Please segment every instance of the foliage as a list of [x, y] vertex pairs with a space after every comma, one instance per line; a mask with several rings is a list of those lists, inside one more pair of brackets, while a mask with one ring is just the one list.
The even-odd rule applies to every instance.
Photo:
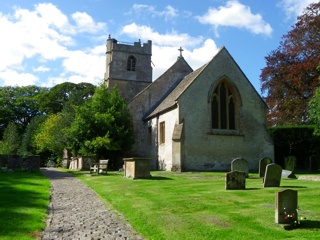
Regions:
[[268, 125], [284, 125], [288, 124], [293, 125], [303, 124], [309, 121], [308, 116], [308, 103], [313, 95], [315, 90], [319, 85], [318, 78], [320, 71], [317, 67], [320, 61], [320, 2], [309, 5], [305, 10], [302, 15], [298, 17], [297, 21], [292, 27], [291, 31], [284, 35], [279, 47], [270, 53], [266, 58], [266, 66], [262, 71], [260, 77], [262, 84], [262, 93], [265, 94], [267, 104], [270, 110], [268, 117]]
[[[318, 136], [320, 136], [320, 86], [316, 91], [314, 95], [309, 103], [309, 111], [310, 121], [315, 124], [315, 129], [314, 134]], [[320, 70], [320, 67], [318, 67], [319, 68]]]
[[131, 118], [125, 102], [121, 97], [117, 89], [115, 88], [110, 92], [106, 85], [101, 84], [96, 90], [92, 98], [85, 103], [81, 107], [77, 108], [75, 121], [72, 125], [72, 132], [75, 140], [73, 146], [80, 154], [87, 155], [95, 155], [101, 157], [107, 157], [111, 151], [120, 151], [130, 147], [133, 143], [133, 132]]
[[19, 146], [18, 154], [24, 157], [29, 156], [36, 155], [36, 150], [34, 142], [35, 134], [36, 134], [41, 123], [45, 121], [47, 117], [46, 115], [41, 115], [34, 117], [30, 122], [26, 128], [22, 136], [21, 143], [20, 148]]
[[[160, 171], [151, 171], [151, 180], [130, 180], [124, 177], [122, 172], [109, 172], [107, 176], [92, 177], [86, 172], [72, 172], [98, 193], [100, 197], [107, 201], [127, 219], [136, 231], [146, 239], [173, 239], [177, 240], [200, 239], [315, 239], [319, 238], [320, 218], [320, 210], [318, 197], [320, 193], [319, 182], [293, 179], [288, 180], [282, 179], [280, 188], [263, 188], [261, 179], [255, 173], [249, 173], [250, 177], [246, 180], [246, 190], [225, 190], [225, 173], [210, 172], [190, 172], [176, 173]], [[301, 220], [301, 227], [291, 231], [284, 230], [281, 225], [275, 223], [275, 192], [287, 188], [299, 191], [299, 216], [308, 220]]]
[[39, 102], [41, 102], [40, 106], [39, 106], [42, 110], [48, 114], [55, 114], [61, 112], [66, 105], [74, 105], [79, 106], [93, 95], [95, 90], [95, 86], [89, 83], [82, 83], [76, 84], [69, 82], [64, 82], [53, 87], [47, 92], [39, 96]]
[[10, 122], [4, 132], [2, 141], [0, 144], [0, 154], [9, 154], [13, 155], [17, 154], [18, 149], [20, 145], [20, 138], [16, 124], [15, 124], [12, 122]]
[[0, 201], [0, 240], [28, 240], [39, 239], [41, 231], [45, 228], [50, 196], [50, 181], [42, 175], [40, 171], [27, 172], [29, 171], [14, 170], [16, 171], [12, 173], [0, 171], [0, 190], [1, 194]]
[[53, 114], [49, 115], [44, 122], [40, 125], [34, 138], [34, 142], [36, 146], [38, 154], [40, 152], [49, 151], [57, 156], [62, 155], [63, 149], [71, 145], [71, 140], [72, 136], [70, 134], [70, 127], [74, 119], [74, 111], [72, 107], [66, 107], [61, 113]]
[[314, 130], [314, 126], [308, 125], [302, 125], [300, 126], [296, 126], [294, 127], [290, 126], [272, 127], [268, 129], [270, 135], [273, 141], [275, 149], [275, 162], [285, 167], [285, 158], [289, 156], [295, 156], [297, 160], [296, 165], [299, 169], [308, 168], [309, 156], [314, 155], [320, 156], [320, 151], [319, 147], [320, 143], [320, 137], [313, 135]]
[[0, 87], [0, 139], [2, 135], [9, 122], [14, 122], [17, 126], [19, 131], [23, 132], [26, 127], [30, 122], [33, 117], [40, 115], [44, 112], [39, 111], [39, 106], [38, 95], [43, 94], [49, 89], [35, 86], [14, 87], [8, 86], [10, 87]]

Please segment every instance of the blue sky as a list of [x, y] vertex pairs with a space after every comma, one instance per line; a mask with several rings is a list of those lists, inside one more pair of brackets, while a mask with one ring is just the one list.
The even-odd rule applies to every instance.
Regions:
[[0, 0], [0, 30], [1, 34], [0, 43], [0, 86], [20, 86], [33, 85], [50, 87], [68, 81], [76, 83], [87, 82], [97, 85], [103, 80], [105, 69], [105, 44], [109, 34], [120, 41], [133, 43], [141, 39], [142, 43], [152, 40], [153, 48], [152, 61], [154, 65], [153, 72], [154, 80], [176, 61], [180, 46], [184, 49], [183, 56], [194, 70], [206, 63], [216, 54], [220, 47], [225, 46], [256, 89], [260, 94], [260, 82], [259, 78], [261, 71], [265, 66], [265, 57], [279, 46], [282, 36], [288, 32], [305, 7], [316, 1], [312, 0], [211, 0], [191, 1], [147, 0], [143, 1], [121, 0], [114, 1], [104, 0], [80, 0], [76, 1], [56, 0], [47, 1], [21, 0]]

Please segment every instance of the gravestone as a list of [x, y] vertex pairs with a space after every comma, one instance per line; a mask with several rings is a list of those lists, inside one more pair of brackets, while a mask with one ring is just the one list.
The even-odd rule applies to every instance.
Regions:
[[280, 185], [282, 171], [282, 167], [280, 165], [272, 163], [267, 165], [265, 174], [264, 179], [263, 186], [266, 187], [279, 187]]
[[231, 171], [233, 172], [226, 173], [225, 184], [225, 189], [228, 190], [241, 189], [245, 189], [245, 181], [246, 177], [245, 172], [239, 171]]
[[296, 190], [287, 189], [280, 191], [276, 192], [275, 209], [275, 223], [282, 224], [291, 224], [298, 219], [297, 213], [298, 203], [298, 194]]
[[309, 170], [312, 172], [317, 172], [319, 169], [319, 161], [317, 156], [315, 155], [311, 155], [309, 158]]
[[248, 177], [248, 171], [249, 173], [248, 166], [248, 161], [246, 159], [242, 158], [238, 158], [234, 159], [231, 163], [231, 172], [236, 171], [240, 171], [244, 172], [246, 177]]
[[259, 177], [264, 177], [266, 168], [267, 165], [272, 163], [273, 162], [270, 158], [266, 157], [265, 157], [259, 160]]

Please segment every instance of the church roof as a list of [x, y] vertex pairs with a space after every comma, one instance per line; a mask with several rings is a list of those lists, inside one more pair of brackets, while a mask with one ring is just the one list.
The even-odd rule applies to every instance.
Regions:
[[205, 65], [204, 65], [188, 75], [181, 81], [179, 83], [170, 93], [167, 97], [156, 106], [152, 112], [151, 112], [146, 116], [145, 116], [144, 120], [147, 120], [154, 117], [156, 115], [171, 109], [175, 107], [176, 105], [176, 100], [188, 87], [197, 77], [207, 65], [206, 63]]
[[156, 107], [145, 116], [143, 120], [148, 120], [158, 115], [175, 108], [177, 103], [177, 100], [180, 96], [197, 78], [203, 71], [213, 60], [219, 56], [221, 52], [225, 51], [240, 70], [261, 100], [265, 104], [261, 97], [252, 85], [233, 58], [224, 46], [223, 46], [215, 56], [207, 63], [193, 72], [188, 75], [181, 81], [179, 83], [167, 96], [168, 97], [164, 98], [161, 102], [160, 101]]

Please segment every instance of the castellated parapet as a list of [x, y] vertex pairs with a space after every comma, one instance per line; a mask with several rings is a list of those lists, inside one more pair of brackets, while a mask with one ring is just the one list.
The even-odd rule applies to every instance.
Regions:
[[120, 42], [113, 38], [109, 37], [107, 41], [106, 62], [105, 82], [111, 90], [116, 85], [118, 89], [123, 98], [128, 102], [136, 95], [142, 90], [149, 85], [152, 81], [152, 68], [151, 64], [152, 48], [152, 41], [148, 40], [147, 43], [135, 42], [133, 44], [129, 43]]

